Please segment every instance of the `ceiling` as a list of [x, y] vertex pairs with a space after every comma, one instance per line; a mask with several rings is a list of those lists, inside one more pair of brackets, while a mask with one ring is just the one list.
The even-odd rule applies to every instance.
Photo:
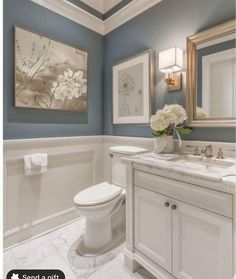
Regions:
[[101, 13], [104, 14], [115, 6], [119, 3], [123, 1], [124, 0], [79, 0], [84, 3]]
[[153, 6], [159, 3], [164, 0], [133, 0], [129, 1], [121, 0], [78, 0], [90, 6], [98, 11], [104, 15], [108, 11], [118, 4], [124, 1], [125, 6], [117, 11], [116, 11], [110, 16], [104, 19], [96, 16], [85, 10], [78, 5], [74, 4], [74, 1], [66, 0], [29, 0], [65, 17], [94, 31], [102, 35], [108, 34], [110, 32]]

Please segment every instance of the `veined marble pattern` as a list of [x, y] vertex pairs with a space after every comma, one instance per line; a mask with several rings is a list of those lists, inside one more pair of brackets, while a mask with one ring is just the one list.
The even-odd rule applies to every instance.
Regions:
[[[206, 158], [203, 156], [199, 156], [187, 155], [175, 154], [167, 154], [168, 156], [160, 154], [156, 154], [155, 152], [150, 152], [137, 155], [123, 158], [123, 162], [129, 163], [131, 162], [139, 166], [155, 169], [158, 174], [162, 176], [189, 183], [202, 186], [216, 190], [225, 192], [234, 193], [236, 192], [236, 162], [235, 158], [226, 158], [223, 162], [221, 159], [211, 158]], [[226, 161], [226, 165], [224, 164]]]
[[78, 241], [84, 232], [85, 224], [85, 218], [82, 218], [71, 223], [63, 227], [39, 237], [28, 241], [12, 248], [8, 249], [4, 252], [4, 279], [10, 270], [15, 269], [61, 269], [65, 274], [66, 279], [147, 279], [156, 279], [153, 276], [143, 269], [139, 269], [137, 273], [132, 273], [124, 266], [123, 261], [124, 261], [122, 251], [124, 243], [112, 250], [102, 255], [95, 258], [87, 258], [79, 256], [75, 251]]

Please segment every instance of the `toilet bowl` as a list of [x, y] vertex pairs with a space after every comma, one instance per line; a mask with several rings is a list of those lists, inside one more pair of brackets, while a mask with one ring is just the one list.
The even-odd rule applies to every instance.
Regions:
[[77, 211], [80, 216], [84, 216], [86, 219], [86, 227], [84, 236], [77, 250], [80, 255], [94, 255], [103, 253], [112, 248], [119, 236], [114, 237], [112, 225], [112, 216], [115, 216], [118, 211], [124, 206], [125, 202], [126, 173], [124, 164], [122, 162], [122, 157], [133, 155], [147, 151], [147, 150], [137, 147], [121, 146], [110, 147], [110, 169], [111, 183], [103, 182], [80, 191], [74, 198], [74, 204]]
[[78, 213], [82, 216], [86, 217], [86, 227], [84, 239], [84, 244], [87, 248], [94, 249], [103, 247], [107, 244], [111, 242], [112, 238], [111, 216], [117, 212], [125, 201], [125, 191], [123, 191], [121, 187], [107, 183], [108, 182], [105, 182], [92, 186], [78, 193], [74, 198], [74, 203]]

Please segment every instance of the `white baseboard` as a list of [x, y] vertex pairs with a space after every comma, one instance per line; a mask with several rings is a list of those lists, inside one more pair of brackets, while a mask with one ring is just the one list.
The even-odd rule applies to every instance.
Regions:
[[78, 218], [78, 214], [75, 209], [74, 207], [68, 209], [46, 217], [36, 220], [31, 223], [27, 223], [25, 224], [21, 227], [17, 227], [4, 233], [4, 248], [8, 248], [13, 246], [14, 245], [39, 236], [44, 234], [61, 226], [63, 226], [67, 223]]

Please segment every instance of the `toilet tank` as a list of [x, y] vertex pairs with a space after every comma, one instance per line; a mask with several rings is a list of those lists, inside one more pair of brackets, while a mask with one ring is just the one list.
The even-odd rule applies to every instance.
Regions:
[[114, 146], [109, 148], [109, 152], [111, 160], [110, 168], [111, 172], [110, 176], [111, 178], [111, 183], [122, 187], [126, 187], [126, 167], [124, 163], [122, 163], [122, 158], [125, 157], [147, 152], [148, 150], [139, 147], [133, 146]]

